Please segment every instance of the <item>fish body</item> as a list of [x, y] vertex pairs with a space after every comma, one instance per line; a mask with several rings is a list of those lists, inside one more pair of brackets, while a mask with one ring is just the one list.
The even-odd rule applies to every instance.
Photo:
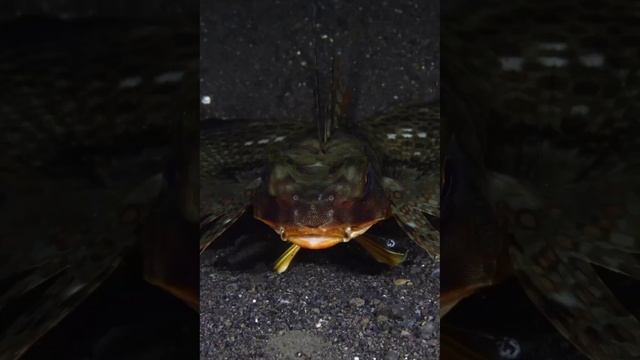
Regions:
[[326, 248], [341, 242], [346, 242], [363, 233], [374, 224], [389, 217], [391, 213], [390, 201], [384, 194], [383, 185], [378, 172], [379, 167], [367, 154], [365, 143], [354, 137], [343, 133], [333, 134], [327, 143], [321, 143], [316, 137], [304, 138], [268, 160], [266, 176], [260, 179], [261, 185], [257, 190], [252, 199], [254, 217], [264, 222], [280, 233], [282, 239], [309, 249]]
[[206, 121], [206, 130], [201, 132], [201, 207], [203, 234], [201, 247], [205, 248], [232, 224], [251, 205], [254, 217], [270, 225], [282, 238], [304, 248], [316, 249], [329, 247], [358, 237], [377, 222], [393, 216], [409, 236], [436, 258], [439, 254], [439, 235], [427, 216], [439, 217], [439, 114], [437, 105], [409, 105], [366, 119], [359, 123], [334, 131], [325, 144], [317, 136], [312, 122], [272, 120], [242, 122], [213, 119]]
[[[591, 359], [632, 359], [640, 357], [640, 323], [615, 297], [593, 269], [596, 265], [637, 278], [639, 266], [635, 256], [640, 250], [638, 219], [638, 164], [640, 122], [638, 57], [640, 49], [640, 7], [636, 1], [568, 1], [519, 2], [488, 1], [457, 9], [443, 18], [443, 94], [446, 120], [471, 163], [485, 171], [476, 174], [478, 192], [490, 203], [509, 240], [503, 245], [510, 263], [530, 298], [561, 334]], [[500, 248], [503, 237], [479, 237], [475, 240], [485, 242], [488, 248]], [[475, 283], [495, 284], [495, 273], [488, 273]], [[495, 253], [485, 257], [487, 263], [495, 263]]]

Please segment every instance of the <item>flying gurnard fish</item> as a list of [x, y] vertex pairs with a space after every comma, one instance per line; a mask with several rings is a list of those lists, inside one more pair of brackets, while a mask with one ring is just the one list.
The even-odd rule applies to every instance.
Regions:
[[268, 225], [289, 247], [275, 263], [274, 271], [284, 272], [299, 249], [321, 250], [353, 240], [360, 245], [377, 261], [391, 265], [398, 265], [404, 260], [405, 254], [389, 247], [384, 239], [367, 231], [377, 223], [393, 217], [407, 235], [435, 258], [439, 257], [439, 235], [437, 227], [440, 197], [439, 108], [437, 104], [413, 104], [395, 107], [389, 111], [363, 119], [350, 119], [347, 115], [352, 96], [341, 83], [336, 59], [333, 63], [331, 94], [321, 101], [320, 89], [316, 89], [316, 118], [306, 121], [299, 119], [229, 120], [212, 118], [204, 121], [200, 139], [200, 179], [201, 251], [205, 249], [249, 209], [254, 218]]

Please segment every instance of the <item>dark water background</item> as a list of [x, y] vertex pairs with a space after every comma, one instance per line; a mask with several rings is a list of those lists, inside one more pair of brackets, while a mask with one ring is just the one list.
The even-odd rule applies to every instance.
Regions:
[[175, 19], [179, 16], [197, 16], [199, 5], [199, 0], [181, 0], [177, 1], [165, 0], [139, 0], [135, 1], [119, 0], [108, 1], [96, 0], [7, 0], [0, 5], [0, 19], [12, 19], [22, 16], [40, 16], [61, 19], [85, 19], [95, 17], [109, 17], [133, 19]]
[[329, 57], [332, 49], [343, 61], [349, 87], [356, 88], [359, 102], [355, 117], [365, 116], [393, 105], [410, 102], [435, 100], [439, 98], [439, 1], [388, 1], [372, 3], [365, 1], [222, 1], [204, 2], [201, 11], [201, 96], [209, 96], [210, 104], [201, 104], [201, 117], [242, 118], [258, 119], [276, 117], [309, 119], [313, 113], [313, 72], [316, 44], [319, 52], [319, 64], [323, 74], [328, 74]]

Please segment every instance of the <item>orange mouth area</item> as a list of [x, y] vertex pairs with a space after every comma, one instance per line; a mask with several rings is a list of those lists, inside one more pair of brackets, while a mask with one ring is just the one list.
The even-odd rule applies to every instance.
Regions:
[[316, 250], [329, 248], [338, 244], [344, 242], [344, 237], [331, 236], [317, 235], [304, 235], [302, 236], [288, 236], [287, 240], [303, 248]]
[[329, 226], [317, 227], [309, 227], [298, 225], [293, 225], [275, 224], [259, 219], [264, 222], [277, 232], [281, 237], [283, 241], [287, 241], [306, 249], [317, 250], [329, 248], [341, 243], [346, 242], [366, 232], [369, 228], [383, 219], [376, 219], [362, 224], [354, 225], [338, 224]]

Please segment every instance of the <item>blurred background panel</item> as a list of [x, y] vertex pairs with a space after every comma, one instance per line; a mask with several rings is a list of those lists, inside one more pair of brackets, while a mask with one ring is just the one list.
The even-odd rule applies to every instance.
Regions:
[[[640, 23], [638, 2], [562, 0], [546, 1], [442, 0], [442, 107], [449, 138], [447, 176], [449, 184], [443, 199], [442, 299], [453, 309], [442, 318], [443, 358], [554, 359], [582, 359], [637, 358], [640, 353], [639, 281], [637, 272], [622, 269], [638, 269], [638, 226], [638, 216], [638, 160], [640, 152], [640, 109], [637, 105], [640, 77], [638, 65]], [[628, 236], [628, 247], [616, 244], [616, 234]], [[586, 235], [595, 228], [599, 236]]]
[[199, 48], [198, 1], [140, 1], [5, 1], [0, 6], [0, 71], [3, 82], [0, 92], [0, 338], [0, 359], [195, 359], [198, 355], [198, 232], [193, 207], [198, 188], [192, 184], [197, 170], [197, 119]]
[[102, 17], [136, 18], [141, 19], [173, 19], [184, 14], [197, 17], [199, 9], [199, 1], [189, 0], [174, 1], [168, 0], [140, 0], [136, 1], [118, 0], [111, 1], [107, 0], [91, 0], [87, 1], [77, 0], [50, 0], [46, 1], [32, 0], [7, 0], [0, 5], [0, 18], [4, 19], [28, 15], [53, 17], [65, 19], [73, 18]]

